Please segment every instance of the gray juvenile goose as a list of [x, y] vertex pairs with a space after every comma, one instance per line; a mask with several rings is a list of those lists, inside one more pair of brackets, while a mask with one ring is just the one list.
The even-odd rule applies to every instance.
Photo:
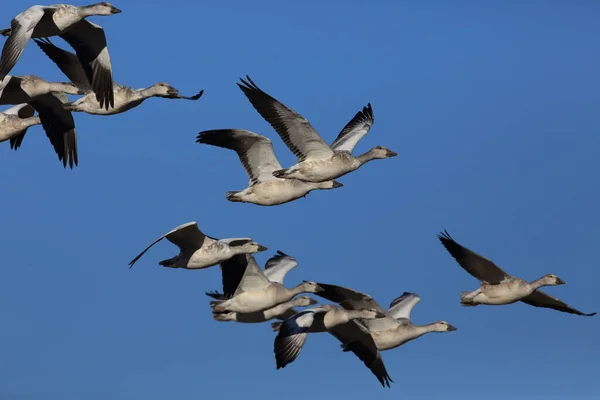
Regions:
[[274, 129], [288, 147], [297, 156], [297, 163], [291, 167], [274, 171], [273, 176], [280, 178], [293, 178], [310, 182], [321, 182], [333, 180], [357, 169], [371, 160], [393, 157], [398, 154], [382, 146], [377, 146], [365, 153], [356, 157], [352, 156], [351, 152], [358, 141], [366, 135], [374, 121], [372, 109], [370, 104], [355, 116], [343, 129], [331, 146], [327, 144], [306, 119], [260, 89], [247, 75], [247, 81], [241, 79], [242, 84], [237, 84], [256, 110]]
[[79, 59], [84, 67], [100, 106], [108, 108], [114, 105], [112, 78], [112, 69], [104, 32], [101, 27], [86, 20], [88, 16], [107, 16], [117, 14], [122, 11], [106, 2], [83, 6], [77, 6], [66, 4], [57, 4], [50, 6], [43, 6], [35, 5], [17, 15], [11, 22], [11, 28], [0, 31], [3, 36], [10, 36], [5, 43], [0, 58], [0, 81], [8, 74], [17, 62], [30, 38], [38, 38], [54, 36], [59, 36], [69, 43], [75, 50]]
[[464, 247], [452, 239], [453, 238], [445, 231], [437, 235], [440, 242], [463, 269], [482, 282], [480, 288], [471, 292], [462, 292], [460, 296], [462, 306], [475, 306], [480, 304], [495, 305], [501, 305], [514, 303], [518, 301], [537, 307], [551, 308], [560, 311], [583, 316], [594, 316], [596, 312], [587, 314], [575, 309], [558, 299], [538, 290], [541, 286], [548, 286], [561, 285], [566, 283], [553, 274], [548, 274], [530, 283], [522, 279], [509, 275], [491, 261]]

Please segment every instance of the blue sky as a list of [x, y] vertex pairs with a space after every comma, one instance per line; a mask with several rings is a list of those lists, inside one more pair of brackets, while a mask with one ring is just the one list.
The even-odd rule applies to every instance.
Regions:
[[[138, 88], [165, 80], [187, 95], [206, 90], [199, 102], [152, 99], [128, 113], [111, 117], [75, 114], [79, 138], [79, 168], [64, 171], [40, 127], [32, 128], [18, 153], [0, 145], [1, 194], [0, 289], [1, 318], [0, 399], [185, 399], [237, 397], [301, 399], [309, 395], [361, 399], [374, 394], [380, 399], [419, 398], [461, 399], [484, 394], [486, 399], [600, 396], [599, 317], [586, 318], [518, 304], [502, 307], [461, 308], [459, 291], [475, 289], [479, 283], [460, 268], [437, 241], [436, 233], [445, 228], [462, 244], [493, 260], [508, 272], [530, 280], [553, 272], [568, 283], [547, 291], [585, 312], [600, 311], [597, 292], [600, 183], [600, 123], [597, 118], [600, 95], [599, 5], [590, 1], [454, 2], [330, 1], [143, 2], [114, 0], [122, 15], [91, 18], [106, 29], [116, 82]], [[275, 370], [271, 326], [213, 322], [205, 291], [221, 288], [218, 268], [197, 271], [169, 270], [156, 263], [177, 253], [168, 241], [155, 246], [131, 271], [126, 264], [151, 241], [177, 225], [195, 219], [207, 234], [218, 237], [250, 236], [270, 248], [257, 257], [261, 265], [278, 249], [295, 256], [300, 265], [287, 276], [286, 284], [293, 285], [304, 279], [343, 285], [372, 294], [384, 306], [404, 291], [420, 293], [422, 299], [413, 312], [414, 323], [423, 324], [443, 319], [458, 327], [458, 332], [430, 335], [382, 354], [394, 384], [385, 390], [357, 358], [340, 350], [337, 340], [326, 334], [311, 335], [299, 358], [283, 370]], [[266, 91], [305, 116], [329, 143], [356, 112], [370, 101], [377, 121], [355, 150], [359, 153], [381, 144], [399, 153], [399, 157], [374, 162], [340, 179], [344, 188], [313, 193], [298, 202], [267, 208], [225, 201], [225, 191], [244, 189], [248, 180], [234, 152], [194, 143], [197, 132], [208, 129], [245, 128], [270, 137], [284, 167], [295, 161], [278, 136], [251, 106], [235, 83], [247, 74]], [[36, 74], [52, 81], [66, 79], [33, 43], [29, 44], [12, 74]], [[2, 28], [31, 3], [15, 0], [3, 5]], [[54, 42], [64, 48], [70, 47], [58, 37]]]

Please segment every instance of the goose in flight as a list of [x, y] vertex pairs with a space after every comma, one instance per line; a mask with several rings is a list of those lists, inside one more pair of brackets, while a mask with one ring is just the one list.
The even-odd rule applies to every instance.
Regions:
[[213, 313], [258, 313], [287, 302], [297, 295], [303, 293], [317, 293], [321, 288], [314, 282], [306, 281], [292, 288], [286, 288], [283, 284], [283, 280], [288, 271], [297, 265], [295, 260], [290, 260], [287, 255], [282, 254], [282, 258], [269, 260], [264, 271], [260, 269], [253, 256], [245, 260], [240, 257], [222, 265], [224, 296], [216, 296], [216, 300], [210, 302]]
[[17, 137], [25, 134], [29, 127], [41, 124], [39, 116], [34, 116], [35, 110], [30, 104], [25, 103], [23, 104], [19, 104], [0, 112], [0, 142], [10, 140], [11, 148], [15, 147]]
[[173, 99], [198, 100], [203, 95], [203, 90], [193, 96], [189, 97], [180, 95], [177, 89], [163, 82], [157, 83], [147, 88], [136, 89], [111, 82], [113, 89], [113, 97], [110, 109], [104, 108], [97, 98], [93, 90], [93, 84], [90, 76], [82, 65], [79, 58], [74, 54], [56, 46], [48, 39], [33, 39], [39, 47], [80, 90], [85, 95], [71, 103], [65, 104], [64, 108], [69, 111], [76, 112], [83, 112], [95, 115], [113, 115], [122, 113], [136, 107], [150, 97], [159, 97]]
[[367, 134], [374, 121], [372, 109], [370, 104], [357, 114], [342, 130], [330, 147], [305, 118], [263, 91], [246, 75], [247, 80], [241, 79], [242, 84], [238, 83], [239, 87], [259, 114], [269, 123], [297, 158], [297, 163], [289, 168], [276, 170], [271, 173], [276, 177], [289, 179], [293, 178], [310, 182], [321, 182], [333, 180], [357, 169], [371, 160], [393, 157], [398, 154], [382, 146], [376, 146], [364, 154], [354, 157], [351, 153], [358, 141]]
[[[7, 75], [0, 85], [0, 104], [22, 105], [26, 104], [30, 106], [21, 109], [21, 114], [25, 113], [33, 115], [32, 109], [38, 112], [39, 120], [59, 159], [65, 168], [68, 164], [71, 169], [78, 164], [77, 139], [74, 119], [71, 113], [62, 107], [68, 100], [65, 93], [76, 94], [80, 91], [70, 83], [49, 82], [32, 75], [18, 77]], [[21, 145], [27, 130], [17, 133], [10, 137], [11, 148], [17, 150]]]
[[[296, 313], [293, 307], [302, 307], [316, 304], [316, 301], [307, 296], [301, 296], [271, 308], [262, 311], [247, 313], [225, 312], [213, 312], [213, 319], [220, 321], [233, 321], [249, 323], [265, 322], [274, 318], [284, 319]], [[221, 263], [223, 294], [216, 291], [205, 293], [209, 296], [217, 300], [227, 300], [233, 296], [249, 263], [257, 264], [255, 258], [250, 254], [244, 254], [235, 256]], [[289, 271], [297, 266], [297, 262], [295, 258], [284, 253], [278, 250], [276, 255], [267, 260], [263, 272], [270, 281], [283, 285], [285, 277]]]
[[112, 68], [104, 31], [101, 27], [84, 19], [90, 16], [107, 16], [120, 13], [119, 9], [106, 2], [85, 6], [77, 6], [65, 4], [58, 4], [50, 6], [35, 5], [17, 15], [11, 22], [11, 27], [0, 31], [2, 35], [10, 37], [5, 43], [0, 56], [0, 81], [13, 69], [30, 38], [39, 38], [55, 36], [59, 36], [71, 45], [76, 52], [88, 78], [100, 107], [108, 108], [114, 106], [114, 97], [112, 79]]
[[170, 268], [201, 269], [213, 266], [230, 258], [238, 254], [255, 253], [267, 250], [267, 248], [255, 242], [248, 238], [217, 239], [209, 236], [200, 231], [197, 222], [193, 221], [181, 225], [168, 232], [156, 240], [146, 248], [129, 263], [130, 268], [153, 246], [164, 238], [177, 246], [180, 250], [179, 254], [172, 258], [160, 261], [159, 265]]
[[475, 306], [480, 304], [493, 305], [501, 305], [514, 303], [520, 301], [536, 307], [549, 308], [568, 313], [584, 316], [594, 316], [596, 312], [587, 314], [575, 309], [558, 299], [538, 290], [541, 286], [550, 286], [561, 285], [566, 283], [553, 274], [548, 274], [530, 283], [522, 279], [509, 275], [491, 261], [470, 250], [456, 242], [446, 231], [438, 234], [438, 239], [450, 254], [464, 270], [482, 282], [480, 288], [471, 292], [462, 292], [460, 296], [462, 306]]
[[274, 341], [274, 350], [277, 369], [283, 368], [295, 360], [300, 353], [306, 341], [308, 333], [329, 332], [333, 334], [342, 326], [358, 318], [366, 320], [385, 317], [383, 313], [375, 309], [347, 310], [332, 304], [323, 304], [318, 306], [305, 310], [299, 312], [278, 324], [278, 333]]
[[[338, 304], [346, 310], [357, 310], [374, 309], [383, 314], [383, 318], [371, 319], [356, 319], [339, 326], [329, 332], [341, 342], [343, 351], [351, 351], [358, 357], [380, 382], [382, 386], [390, 387], [390, 382], [393, 382], [386, 369], [380, 351], [389, 350], [400, 346], [409, 341], [431, 332], [448, 332], [453, 331], [457, 329], [445, 321], [440, 321], [420, 326], [413, 324], [410, 320], [410, 314], [413, 307], [421, 300], [417, 294], [407, 292], [392, 301], [387, 312], [369, 295], [346, 287], [322, 283], [317, 284], [323, 289], [316, 295]], [[278, 323], [272, 323], [274, 331], [279, 329]]]
[[305, 196], [314, 189], [330, 189], [342, 187], [341, 183], [332, 180], [316, 183], [303, 181], [296, 179], [285, 179], [274, 177], [273, 172], [282, 168], [274, 152], [271, 140], [261, 135], [243, 129], [222, 129], [203, 131], [198, 134], [196, 142], [232, 150], [236, 152], [249, 178], [249, 183], [247, 188], [241, 191], [229, 191], [226, 195], [227, 200], [234, 202], [242, 202], [251, 203], [263, 206], [272, 206], [286, 203]]

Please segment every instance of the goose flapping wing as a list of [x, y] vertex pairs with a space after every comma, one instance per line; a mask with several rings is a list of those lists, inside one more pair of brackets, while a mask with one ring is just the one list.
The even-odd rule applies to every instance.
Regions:
[[387, 313], [370, 295], [351, 289], [340, 286], [322, 283], [318, 282], [317, 284], [324, 290], [314, 294], [336, 303], [345, 309], [350, 310], [376, 309], [378, 311], [382, 313]]
[[323, 318], [328, 309], [321, 307], [316, 307], [301, 311], [286, 319], [282, 322], [279, 328], [279, 332], [274, 341], [274, 350], [277, 369], [283, 368], [297, 358], [305, 342], [309, 331], [314, 324], [324, 325]]
[[272, 174], [273, 171], [281, 169], [281, 165], [276, 157], [270, 140], [263, 136], [246, 130], [238, 129], [206, 130], [198, 134], [196, 142], [233, 150], [237, 153], [241, 163], [249, 177], [249, 184], [252, 185], [263, 182], [277, 180]]
[[510, 276], [491, 261], [466, 248], [454, 241], [447, 231], [438, 234], [438, 239], [450, 254], [458, 263], [463, 269], [476, 278], [483, 282], [491, 284], [498, 284]]
[[415, 293], [404, 292], [403, 294], [392, 301], [388, 310], [386, 314], [390, 317], [396, 319], [405, 319], [410, 320], [410, 314], [415, 305], [422, 299]]
[[369, 131], [374, 122], [374, 118], [372, 108], [370, 103], [369, 103], [351, 119], [332, 143], [331, 148], [336, 151], [347, 151], [351, 153], [357, 144]]
[[0, 82], [10, 72], [17, 62], [20, 57], [36, 26], [47, 12], [55, 11], [53, 7], [33, 6], [19, 14], [11, 21], [11, 32], [3, 47], [0, 57]]
[[306, 159], [319, 159], [328, 158], [333, 155], [333, 151], [311, 125], [309, 121], [297, 113], [263, 91], [246, 75], [247, 80], [241, 79], [242, 84], [238, 85], [255, 109], [273, 128], [279, 135], [289, 149], [296, 155], [298, 162], [304, 161]]
[[251, 258], [255, 258], [250, 254], [238, 254], [224, 261], [219, 264], [222, 272], [222, 282], [223, 296], [226, 298], [231, 298], [239, 285]]
[[43, 52], [49, 57], [51, 61], [55, 63], [64, 75], [75, 85], [84, 92], [92, 91], [91, 80], [94, 74], [91, 70], [86, 73], [78, 57], [74, 54], [68, 51], [55, 46], [49, 39], [45, 38], [46, 39], [34, 39], [34, 41]]
[[259, 291], [264, 289], [271, 285], [272, 283], [265, 275], [258, 265], [254, 257], [249, 258], [243, 275], [235, 291], [234, 296], [235, 296], [243, 292], [255, 291]]
[[390, 382], [393, 382], [387, 371], [379, 351], [368, 329], [359, 322], [354, 319], [344, 324], [339, 325], [329, 330], [330, 335], [331, 334], [342, 343], [343, 352], [352, 351], [371, 371], [383, 386], [390, 387]]
[[70, 27], [68, 30], [59, 35], [72, 46], [77, 55], [94, 92], [97, 100], [101, 108], [105, 108], [114, 107], [114, 93], [112, 75], [112, 69], [110, 57], [107, 46], [106, 37], [105, 33], [102, 27], [87, 20], [83, 19]]
[[596, 315], [596, 312], [590, 313], [584, 313], [580, 311], [573, 308], [559, 299], [549, 295], [539, 290], [535, 290], [535, 291], [521, 300], [523, 302], [530, 305], [537, 307], [549, 308], [563, 312], [574, 314], [582, 316], [591, 316]]
[[[55, 151], [65, 168], [68, 163], [71, 169], [78, 164], [77, 138], [74, 120], [71, 112], [64, 109], [62, 105], [68, 101], [66, 94], [62, 93], [51, 93], [36, 97], [28, 103], [37, 111], [43, 128]], [[25, 134], [25, 132], [15, 139], [14, 149], [17, 149], [20, 145]]]
[[291, 269], [295, 268], [298, 264], [295, 258], [288, 255], [278, 250], [276, 255], [272, 257], [266, 262], [265, 267], [264, 273], [268, 279], [272, 282], [279, 283], [283, 285], [285, 276]]
[[153, 246], [160, 241], [165, 238], [179, 248], [181, 252], [192, 252], [199, 249], [205, 244], [215, 241], [215, 239], [208, 236], [201, 232], [195, 220], [181, 225], [168, 232], [160, 237], [148, 246], [129, 263], [130, 268]]

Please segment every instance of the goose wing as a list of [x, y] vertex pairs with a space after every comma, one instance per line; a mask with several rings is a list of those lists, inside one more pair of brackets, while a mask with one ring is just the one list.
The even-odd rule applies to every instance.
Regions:
[[164, 238], [177, 246], [181, 252], [185, 252], [194, 251], [202, 247], [207, 241], [214, 241], [214, 239], [207, 236], [201, 232], [196, 222], [192, 221], [181, 225], [161, 236], [146, 248], [129, 263], [130, 268], [153, 246]]
[[309, 158], [315, 159], [332, 157], [333, 153], [332, 150], [306, 119], [263, 91], [246, 75], [247, 80], [241, 79], [242, 84], [237, 84], [257, 111], [274, 129], [279, 135], [287, 146], [296, 156], [299, 162]]
[[314, 294], [336, 303], [345, 309], [352, 310], [358, 310], [374, 308], [382, 313], [386, 312], [371, 296], [353, 289], [347, 288], [340, 286], [322, 283], [318, 282], [317, 284], [324, 290]]
[[235, 296], [243, 292], [252, 291], [257, 291], [262, 290], [266, 288], [272, 284], [272, 283], [265, 275], [256, 262], [255, 257], [250, 257], [247, 265], [243, 275], [235, 291], [234, 296]]
[[93, 79], [93, 72], [89, 66], [87, 73], [84, 69], [78, 57], [74, 54], [68, 51], [55, 46], [48, 38], [44, 39], [34, 39], [34, 41], [38, 46], [58, 67], [68, 79], [82, 90], [86, 92], [93, 90], [89, 79]]
[[498, 284], [510, 276], [491, 261], [466, 248], [454, 241], [447, 231], [438, 234], [438, 238], [442, 244], [459, 265], [470, 274], [481, 281], [491, 284]]
[[549, 295], [539, 290], [535, 290], [535, 291], [521, 300], [523, 302], [530, 305], [537, 307], [549, 308], [563, 312], [574, 314], [582, 316], [592, 316], [596, 314], [596, 312], [592, 313], [584, 313], [580, 311], [573, 308], [559, 299]]
[[306, 340], [308, 332], [312, 325], [316, 323], [315, 318], [316, 313], [321, 315], [321, 322], [326, 310], [320, 307], [316, 307], [311, 309], [301, 311], [283, 321], [280, 326], [279, 331], [274, 341], [274, 350], [277, 369], [283, 368], [297, 358]]
[[55, 11], [53, 7], [33, 6], [19, 14], [11, 21], [11, 32], [3, 47], [0, 57], [0, 81], [2, 81], [15, 65], [20, 57], [36, 26], [47, 12]]
[[[35, 97], [29, 104], [38, 112], [42, 126], [58, 157], [63, 163], [64, 168], [68, 164], [71, 169], [74, 165], [78, 165], [77, 138], [74, 120], [71, 113], [63, 108], [63, 104], [68, 101], [66, 94], [62, 93], [51, 93], [44, 95]], [[21, 144], [23, 137], [14, 144], [17, 149]]]
[[72, 46], [75, 51], [84, 70], [98, 101], [100, 108], [105, 107], [108, 111], [109, 107], [114, 107], [114, 93], [112, 75], [112, 69], [110, 57], [107, 46], [106, 37], [103, 28], [85, 19], [83, 19], [59, 35]]
[[3, 111], [4, 114], [13, 115], [17, 116], [22, 119], [33, 117], [35, 110], [30, 104], [26, 103], [22, 103], [11, 107]]
[[342, 343], [342, 347], [344, 352], [352, 351], [371, 371], [383, 386], [390, 387], [390, 382], [393, 382], [387, 371], [379, 351], [372, 337], [366, 327], [354, 320], [344, 323], [329, 330], [330, 335], [331, 334]]
[[374, 118], [372, 108], [370, 103], [369, 103], [351, 119], [333, 142], [331, 148], [336, 151], [347, 151], [351, 153], [356, 145], [369, 131], [374, 122]]
[[291, 269], [295, 268], [298, 264], [295, 258], [288, 255], [278, 250], [276, 255], [272, 257], [266, 262], [265, 267], [264, 273], [268, 279], [272, 282], [276, 282], [282, 284], [284, 283], [284, 279], [286, 275]]
[[238, 129], [223, 129], [219, 130], [211, 130], [200, 132], [197, 137], [196, 143], [203, 143], [232, 150], [236, 152], [249, 178], [250, 185], [262, 182], [278, 180], [272, 175], [273, 171], [281, 169], [281, 165], [276, 157], [273, 149], [271, 140], [261, 135], [246, 130]]
[[415, 293], [404, 292], [403, 294], [392, 301], [388, 310], [387, 313], [388, 316], [395, 319], [410, 319], [410, 314], [415, 305], [422, 299]]
[[250, 258], [255, 258], [250, 254], [238, 254], [219, 264], [222, 272], [222, 281], [223, 295], [227, 298], [231, 298], [234, 294], [241, 281], [249, 262]]

